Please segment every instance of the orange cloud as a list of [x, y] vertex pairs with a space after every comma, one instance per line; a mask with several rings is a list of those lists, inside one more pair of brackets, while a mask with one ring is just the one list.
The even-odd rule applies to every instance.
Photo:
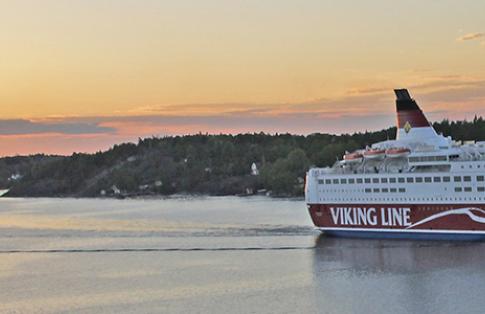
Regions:
[[478, 33], [469, 33], [462, 36], [458, 38], [457, 37], [457, 41], [464, 41], [475, 40], [480, 39], [485, 37], [485, 33], [480, 33], [476, 32]]
[[[180, 110], [178, 106], [163, 106], [147, 107], [143, 110], [111, 116], [54, 117], [32, 120], [0, 120], [0, 155], [30, 154], [32, 153], [69, 154], [73, 152], [93, 152], [106, 149], [117, 143], [136, 140], [140, 137], [192, 134], [200, 132], [213, 134], [254, 132], [310, 134], [315, 132], [334, 133], [345, 133], [367, 130], [375, 130], [391, 126], [394, 122], [394, 97], [391, 87], [385, 88], [370, 86], [351, 89], [338, 98], [325, 98], [296, 103], [250, 105], [238, 104], [195, 104], [182, 107], [187, 110]], [[475, 115], [485, 115], [485, 79], [453, 75], [423, 77], [420, 83], [406, 85], [433, 122], [444, 118], [457, 119], [471, 118]]]

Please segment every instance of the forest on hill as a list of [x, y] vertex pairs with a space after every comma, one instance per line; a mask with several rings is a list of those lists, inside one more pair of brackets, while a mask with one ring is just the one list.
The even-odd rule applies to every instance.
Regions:
[[[276, 196], [298, 196], [303, 194], [304, 176], [309, 166], [330, 166], [347, 151], [362, 148], [373, 143], [395, 137], [397, 128], [393, 127], [380, 131], [338, 135], [324, 134], [297, 135], [285, 134], [277, 134], [273, 135], [261, 133], [232, 135], [214, 135], [200, 134], [183, 136], [157, 137], [141, 139], [136, 143], [127, 143], [116, 145], [107, 151], [90, 154], [75, 153], [70, 156], [55, 156], [41, 155], [6, 157], [0, 159], [0, 189], [11, 189], [7, 196], [44, 197], [78, 197], [160, 195], [166, 195], [184, 193], [214, 195], [241, 195], [257, 193], [266, 193]], [[452, 136], [455, 140], [485, 140], [485, 121], [480, 117], [470, 121], [443, 121], [432, 124], [437, 132]]]

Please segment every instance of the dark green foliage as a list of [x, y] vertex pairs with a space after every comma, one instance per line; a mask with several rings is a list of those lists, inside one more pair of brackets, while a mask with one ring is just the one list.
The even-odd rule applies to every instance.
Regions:
[[310, 162], [306, 155], [305, 150], [298, 148], [289, 153], [286, 158], [279, 158], [274, 163], [265, 165], [265, 166], [262, 170], [262, 175], [264, 186], [273, 191], [275, 195], [299, 195], [303, 193], [303, 179], [310, 164]]
[[[11, 188], [10, 196], [99, 196], [103, 189], [109, 197], [117, 188], [125, 195], [167, 194], [180, 193], [201, 193], [213, 195], [241, 194], [262, 189], [271, 190], [274, 195], [303, 195], [303, 179], [309, 166], [330, 166], [347, 151], [351, 151], [383, 140], [395, 138], [396, 127], [381, 131], [339, 135], [321, 134], [301, 135], [281, 134], [271, 135], [262, 133], [231, 135], [197, 135], [139, 139], [138, 144], [130, 143], [116, 145], [110, 150], [93, 154], [74, 154], [69, 157], [37, 155], [22, 157], [8, 157], [0, 159], [0, 188]], [[458, 140], [485, 140], [485, 122], [481, 117], [469, 122], [465, 121], [450, 122], [446, 120], [433, 125], [438, 132], [449, 135]], [[259, 177], [250, 175], [252, 163], [256, 163], [260, 171]], [[19, 180], [9, 180], [10, 175], [18, 173], [23, 177]]]
[[470, 122], [466, 121], [454, 121], [444, 120], [439, 123], [434, 122], [433, 126], [437, 132], [447, 136], [451, 135], [453, 139], [462, 141], [467, 140], [485, 141], [485, 122], [482, 117], [478, 117], [474, 116], [476, 117]]

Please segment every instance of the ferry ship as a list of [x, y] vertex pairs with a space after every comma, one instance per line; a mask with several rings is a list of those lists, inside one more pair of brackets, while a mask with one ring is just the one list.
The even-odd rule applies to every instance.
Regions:
[[348, 152], [330, 168], [311, 168], [307, 174], [305, 190], [306, 201], [313, 223], [326, 234], [335, 236], [377, 238], [401, 238], [443, 240], [485, 240], [485, 142], [459, 142], [437, 133], [428, 121], [418, 105], [406, 89], [396, 89], [397, 132], [396, 139], [376, 143], [364, 149]]

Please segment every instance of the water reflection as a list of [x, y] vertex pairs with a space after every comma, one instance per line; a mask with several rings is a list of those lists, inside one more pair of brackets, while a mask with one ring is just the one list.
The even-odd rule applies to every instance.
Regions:
[[485, 244], [476, 242], [419, 241], [348, 239], [327, 237], [322, 233], [315, 239], [315, 257], [317, 261], [337, 262], [352, 268], [356, 271], [364, 271], [402, 273], [424, 271], [433, 271], [439, 269], [469, 266], [479, 267], [485, 260]]
[[483, 298], [478, 296], [485, 292], [482, 282], [485, 275], [482, 265], [485, 260], [485, 247], [483, 243], [449, 242], [421, 242], [411, 241], [348, 239], [330, 238], [320, 235], [316, 239], [313, 261], [313, 270], [318, 307], [324, 312], [366, 313], [371, 312], [416, 313], [420, 312], [433, 313], [448, 313], [455, 312], [480, 313], [485, 305]]

